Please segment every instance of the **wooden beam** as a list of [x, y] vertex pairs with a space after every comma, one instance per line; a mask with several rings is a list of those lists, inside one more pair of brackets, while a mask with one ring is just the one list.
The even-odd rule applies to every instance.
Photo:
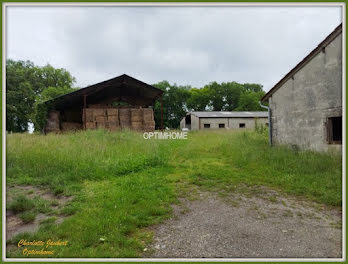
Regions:
[[163, 96], [160, 97], [161, 109], [161, 131], [163, 132], [164, 129], [163, 124]]

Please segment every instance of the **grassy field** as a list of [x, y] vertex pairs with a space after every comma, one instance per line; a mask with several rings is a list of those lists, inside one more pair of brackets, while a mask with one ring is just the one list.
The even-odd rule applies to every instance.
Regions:
[[[341, 206], [341, 156], [330, 154], [323, 154], [306, 151], [295, 151], [282, 147], [269, 148], [266, 135], [253, 132], [209, 131], [190, 132], [187, 140], [143, 140], [142, 134], [131, 132], [89, 131], [62, 135], [39, 135], [15, 134], [7, 136], [7, 186], [29, 185], [47, 188], [56, 196], [69, 196], [74, 197], [63, 209], [55, 214], [70, 215], [60, 224], [55, 224], [54, 220], [43, 221], [38, 232], [20, 234], [8, 241], [7, 257], [23, 257], [22, 249], [15, 246], [20, 239], [35, 240], [67, 240], [70, 245], [57, 248], [53, 257], [139, 257], [153, 234], [146, 228], [171, 216], [170, 204], [176, 203], [179, 196], [191, 191], [193, 186], [223, 193], [243, 190], [247, 186], [268, 186], [281, 192], [297, 195], [326, 205]], [[29, 222], [46, 204], [38, 198], [29, 199], [23, 195], [6, 205]]]

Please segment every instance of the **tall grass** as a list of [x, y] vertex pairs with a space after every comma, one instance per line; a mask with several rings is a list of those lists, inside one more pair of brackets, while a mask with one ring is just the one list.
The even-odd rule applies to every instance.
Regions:
[[[70, 215], [62, 224], [57, 225], [52, 222], [42, 224], [39, 231], [34, 234], [21, 234], [12, 239], [10, 243], [16, 244], [19, 239], [36, 240], [68, 240], [70, 246], [57, 248], [54, 257], [138, 257], [151, 239], [151, 233], [144, 229], [170, 216], [171, 212], [170, 204], [176, 201], [181, 189], [188, 188], [193, 184], [211, 190], [236, 191], [243, 186], [265, 185], [284, 192], [302, 196], [328, 205], [341, 205], [341, 156], [307, 151], [294, 151], [284, 147], [269, 147], [266, 136], [251, 132], [213, 131], [190, 132], [187, 140], [143, 140], [141, 133], [127, 132], [87, 131], [61, 135], [39, 135], [15, 134], [7, 136], [7, 183], [12, 186], [17, 184], [44, 186], [56, 193], [72, 194], [75, 198], [71, 204], [62, 210], [62, 215]], [[24, 257], [20, 249], [13, 247], [6, 254], [11, 257]]]
[[129, 132], [112, 133], [107, 131], [98, 130], [59, 135], [50, 134], [46, 136], [40, 135], [36, 135], [16, 134], [8, 136], [7, 153], [7, 177], [8, 183], [42, 185], [47, 186], [55, 190], [65, 189], [69, 192], [69, 187], [74, 186], [80, 186], [80, 183], [87, 180], [101, 180], [119, 176], [157, 166], [164, 165], [168, 157], [167, 142], [163, 142], [144, 140], [139, 133]]
[[266, 185], [291, 194], [301, 195], [319, 202], [330, 205], [341, 205], [342, 189], [342, 162], [341, 155], [332, 153], [321, 153], [309, 151], [294, 151], [285, 146], [268, 147], [267, 136], [248, 131], [244, 132], [225, 132], [215, 131], [213, 132], [198, 132], [197, 136], [193, 136], [178, 157], [180, 167], [185, 166], [189, 172], [191, 181], [202, 186], [224, 188], [228, 189], [241, 183], [251, 185]]

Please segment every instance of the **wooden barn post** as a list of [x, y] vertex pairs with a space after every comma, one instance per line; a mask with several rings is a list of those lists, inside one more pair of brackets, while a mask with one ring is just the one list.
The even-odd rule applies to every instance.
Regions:
[[163, 96], [162, 94], [160, 99], [161, 107], [161, 131], [163, 132], [164, 129], [163, 124]]
[[86, 106], [86, 96], [84, 93], [83, 97], [83, 101], [84, 99], [83, 104], [83, 128], [86, 129], [86, 114], [85, 110]]

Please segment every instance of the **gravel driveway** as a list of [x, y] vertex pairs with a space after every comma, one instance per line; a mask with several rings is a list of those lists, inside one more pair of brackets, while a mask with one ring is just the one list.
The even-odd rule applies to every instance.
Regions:
[[173, 206], [174, 216], [167, 221], [153, 228], [154, 234], [153, 243], [144, 251], [144, 257], [159, 258], [217, 258], [221, 257], [228, 258], [341, 258], [342, 249], [341, 212], [338, 208], [329, 208], [307, 201], [302, 201], [297, 198], [280, 195], [275, 191], [264, 189], [256, 195], [237, 194], [221, 197], [215, 193], [199, 192], [198, 199], [192, 201], [185, 199], [181, 199], [181, 204]]

